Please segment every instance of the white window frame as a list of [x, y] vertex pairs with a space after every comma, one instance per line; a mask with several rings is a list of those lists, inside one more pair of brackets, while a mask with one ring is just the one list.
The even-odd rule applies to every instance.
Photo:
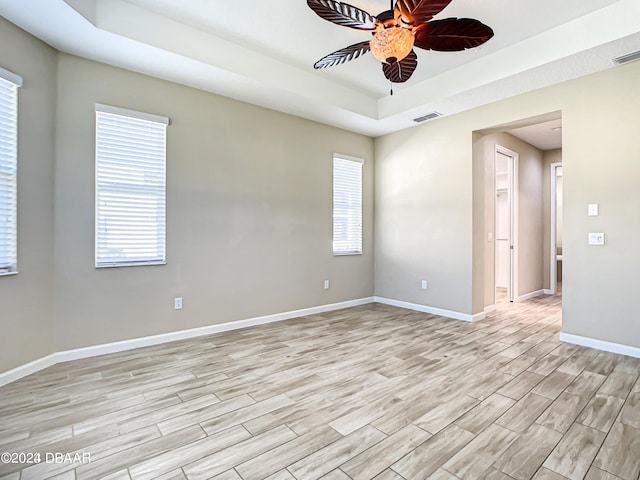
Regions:
[[14, 275], [18, 273], [18, 250], [17, 215], [18, 135], [18, 88], [22, 86], [22, 77], [0, 67], [0, 206], [0, 276]]
[[[95, 206], [95, 268], [155, 265], [166, 265], [166, 128], [169, 124], [169, 119], [165, 117], [102, 104], [96, 104]], [[109, 230], [119, 232], [122, 238], [118, 240], [108, 234]]]
[[333, 256], [358, 255], [363, 254], [363, 235], [362, 231], [363, 205], [362, 196], [364, 159], [342, 154], [333, 153]]

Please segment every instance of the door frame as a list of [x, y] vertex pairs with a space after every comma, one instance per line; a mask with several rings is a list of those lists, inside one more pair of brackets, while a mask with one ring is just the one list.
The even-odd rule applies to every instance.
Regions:
[[556, 251], [557, 247], [556, 239], [557, 231], [557, 167], [562, 167], [562, 162], [554, 162], [550, 164], [550, 245], [549, 256], [550, 266], [549, 270], [550, 274], [549, 294], [554, 295], [557, 293], [557, 255]]
[[[510, 277], [508, 291], [509, 301], [512, 302], [516, 301], [518, 297], [518, 196], [518, 160], [520, 154], [496, 143], [494, 157], [494, 180], [495, 178], [495, 168], [497, 155], [501, 154], [510, 158], [508, 165], [509, 178], [508, 181], [510, 217]], [[494, 241], [494, 299], [495, 293], [497, 254], [497, 246]], [[494, 205], [494, 232], [495, 232], [497, 209]], [[494, 197], [496, 190], [494, 185]]]

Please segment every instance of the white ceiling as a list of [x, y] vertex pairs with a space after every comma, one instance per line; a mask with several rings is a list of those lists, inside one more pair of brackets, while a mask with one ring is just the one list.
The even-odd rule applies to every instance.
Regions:
[[[433, 111], [448, 115], [545, 86], [614, 67], [611, 59], [640, 49], [640, 0], [455, 0], [436, 18], [473, 17], [492, 27], [496, 35], [483, 46], [463, 52], [442, 53], [417, 49], [418, 67], [408, 83], [394, 85], [394, 96], [389, 95], [390, 84], [383, 76], [379, 62], [369, 54], [344, 65], [318, 71], [311, 68], [314, 62], [328, 53], [369, 38], [370, 33], [337, 26], [318, 17], [303, 0], [235, 0], [231, 2], [207, 0], [0, 0], [0, 15], [62, 51], [114, 65], [376, 137], [416, 125], [412, 119]], [[349, 0], [354, 5], [375, 15], [390, 7], [387, 0]]]
[[557, 149], [562, 147], [562, 119], [548, 121], [517, 128], [507, 131], [511, 134], [544, 151], [545, 150]]

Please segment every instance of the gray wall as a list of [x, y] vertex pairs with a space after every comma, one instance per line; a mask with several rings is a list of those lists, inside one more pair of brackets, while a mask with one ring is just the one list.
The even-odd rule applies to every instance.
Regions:
[[[472, 314], [481, 312], [484, 304], [485, 286], [484, 258], [486, 245], [483, 168], [475, 162], [471, 144], [480, 136], [472, 133], [561, 110], [563, 119], [564, 225], [563, 332], [640, 347], [640, 333], [635, 296], [640, 280], [640, 256], [636, 246], [640, 231], [638, 216], [640, 209], [640, 108], [640, 63], [634, 63], [518, 96], [376, 139], [376, 295]], [[602, 247], [587, 246], [587, 233], [606, 232], [608, 245]], [[587, 203], [600, 203], [599, 217], [587, 217]], [[430, 290], [422, 294], [416, 281], [420, 277], [430, 279]], [[604, 158], [607, 168], [602, 168]]]
[[[20, 91], [19, 214], [19, 275], [0, 278], [1, 326], [0, 371], [5, 371], [54, 352], [373, 296], [373, 142], [371, 138], [64, 54], [60, 54], [0, 18], [0, 65], [24, 77], [24, 86]], [[94, 184], [95, 102], [169, 116], [172, 122], [168, 128], [167, 191], [168, 213], [167, 266], [94, 269]], [[332, 152], [364, 158], [364, 255], [334, 257], [332, 253]], [[173, 310], [173, 296], [183, 296], [184, 310]], [[325, 278], [332, 282], [329, 290], [322, 289]]]
[[[26, 84], [20, 91], [19, 276], [0, 278], [2, 342], [0, 350], [0, 372], [55, 351], [115, 341], [369, 296], [374, 292], [373, 243], [375, 177], [375, 294], [382, 296], [470, 314], [482, 312], [485, 301], [485, 171], [474, 156], [474, 132], [551, 112], [562, 111], [564, 180], [564, 332], [640, 347], [640, 324], [637, 320], [635, 294], [640, 283], [640, 260], [636, 240], [640, 235], [640, 136], [640, 62], [519, 96], [373, 140], [365, 137], [56, 52], [0, 19], [0, 65], [23, 76]], [[93, 114], [96, 101], [169, 116], [168, 205], [168, 266], [95, 270], [93, 266]], [[331, 155], [333, 151], [365, 158], [365, 255], [334, 258], [331, 253]], [[608, 243], [603, 247], [587, 246], [587, 233], [605, 231]], [[587, 203], [600, 203], [600, 217], [586, 216]], [[173, 311], [172, 298], [184, 296], [184, 311]], [[321, 289], [325, 277], [333, 282], [330, 291]], [[420, 290], [420, 279], [429, 280], [429, 290]]]
[[[376, 186], [375, 190], [376, 220], [375, 240], [376, 244], [376, 295], [382, 297], [465, 313], [471, 313], [472, 237], [472, 155], [471, 130], [458, 124], [460, 116], [453, 116], [376, 139]], [[421, 290], [420, 279], [427, 279], [429, 289]]]
[[[57, 345], [62, 350], [226, 322], [371, 296], [373, 291], [373, 142], [370, 138], [61, 53], [58, 66], [55, 232], [56, 243], [55, 322]], [[168, 116], [167, 189], [168, 212], [167, 266], [97, 269], [93, 268], [94, 242], [94, 111], [96, 102]], [[332, 253], [332, 152], [364, 158], [364, 255], [335, 258]], [[184, 310], [173, 310], [173, 296], [183, 296]], [[323, 290], [323, 279], [330, 279], [331, 289]]]
[[0, 66], [23, 77], [23, 86], [18, 90], [19, 126], [18, 150], [19, 154], [18, 173], [18, 275], [0, 277], [0, 372], [7, 370], [52, 353], [55, 349], [52, 339], [53, 237], [54, 153], [54, 128], [56, 77], [56, 51], [0, 18]]
[[[640, 63], [636, 62], [599, 75], [595, 75], [576, 85], [579, 89], [568, 91], [572, 106], [563, 117], [563, 286], [564, 332], [640, 348], [640, 322], [638, 318], [638, 291], [640, 283], [640, 254], [638, 248], [640, 233], [640, 104]], [[588, 246], [588, 232], [605, 232], [607, 245], [601, 247]], [[600, 215], [592, 218], [587, 215], [588, 203], [599, 203]]]

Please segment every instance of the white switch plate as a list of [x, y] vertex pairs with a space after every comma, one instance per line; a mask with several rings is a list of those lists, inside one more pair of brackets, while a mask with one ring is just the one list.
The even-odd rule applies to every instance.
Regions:
[[324, 280], [324, 289], [329, 289], [329, 280]]
[[588, 204], [588, 216], [598, 216], [598, 204]]
[[605, 244], [605, 234], [603, 233], [589, 233], [588, 240], [588, 244], [591, 245], [601, 246]]
[[427, 280], [422, 280], [421, 283], [421, 288], [426, 290], [427, 288]]
[[181, 310], [183, 307], [182, 297], [175, 297], [174, 300], [174, 309], [177, 310]]

